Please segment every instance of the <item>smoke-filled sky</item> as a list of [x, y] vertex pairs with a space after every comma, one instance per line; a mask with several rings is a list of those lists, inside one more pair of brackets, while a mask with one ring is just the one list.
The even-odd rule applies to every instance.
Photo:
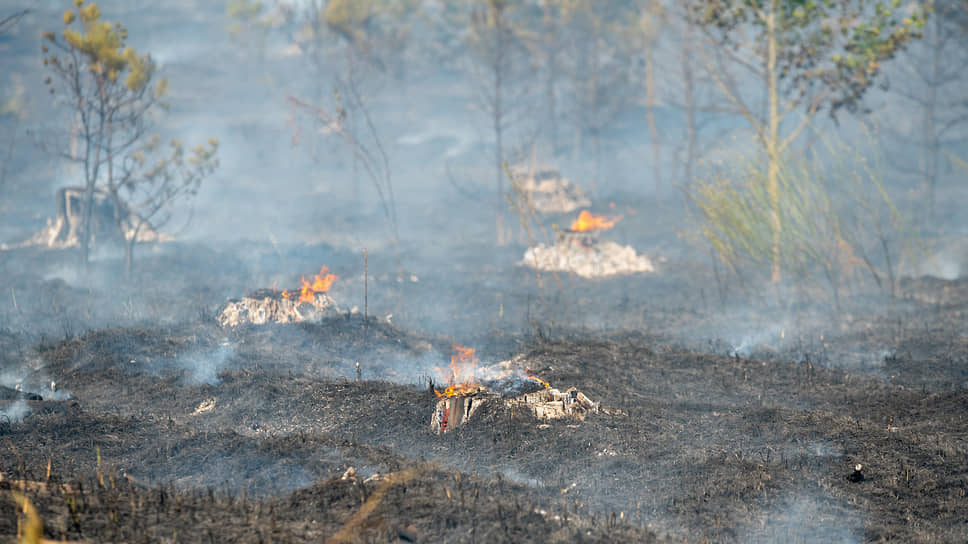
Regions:
[[[689, 22], [680, 3], [579, 2], [566, 9], [554, 2], [510, 2], [498, 31], [485, 3], [409, 2], [363, 3], [344, 13], [338, 1], [218, 2], [181, 1], [141, 5], [109, 0], [98, 2], [103, 20], [123, 23], [130, 46], [156, 63], [155, 81], [169, 80], [165, 104], [148, 112], [149, 132], [193, 146], [217, 138], [219, 167], [203, 179], [196, 198], [178, 201], [164, 230], [181, 240], [212, 246], [251, 239], [281, 254], [290, 246], [325, 243], [356, 256], [365, 248], [398, 259], [406, 270], [418, 271], [421, 262], [449, 262], [460, 275], [463, 251], [485, 259], [478, 244], [512, 240], [516, 255], [530, 243], [506, 197], [511, 192], [498, 158], [514, 167], [555, 169], [589, 194], [595, 212], [622, 212], [622, 219], [609, 235], [658, 259], [690, 258], [707, 262], [708, 245], [701, 240], [702, 216], [688, 196], [698, 182], [744, 179], [735, 173], [765, 160], [754, 129], [723, 89], [731, 89], [758, 119], [767, 114], [766, 92], [754, 73], [762, 44], [723, 45], [714, 30]], [[891, 200], [934, 257], [929, 273], [950, 278], [962, 274], [964, 171], [960, 161], [966, 158], [963, 73], [950, 68], [964, 63], [966, 35], [956, 14], [929, 19], [918, 38], [883, 63], [855, 108], [821, 109], [786, 150], [792, 157], [824, 157], [838, 149], [870, 161]], [[42, 32], [61, 33], [67, 1], [19, 2], [7, 0], [0, 9], [0, 16], [29, 10], [0, 34], [2, 111], [2, 240], [11, 245], [37, 231], [56, 213], [53, 196], [59, 187], [83, 184], [83, 169], [64, 158], [77, 143], [78, 121], [62, 85], [47, 93]], [[794, 106], [778, 130], [783, 137], [792, 133], [808, 109]], [[539, 221], [547, 230], [567, 226], [570, 216], [547, 216]], [[781, 77], [782, 106], [799, 97]], [[833, 193], [833, 207], [851, 207], [846, 197]], [[325, 125], [316, 107], [338, 123]], [[835, 186], [842, 183], [835, 172], [824, 174]], [[267, 272], [260, 280], [279, 280]]]

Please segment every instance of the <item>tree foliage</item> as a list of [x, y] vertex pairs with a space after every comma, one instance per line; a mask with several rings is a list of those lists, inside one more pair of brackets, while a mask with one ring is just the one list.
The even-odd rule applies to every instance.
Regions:
[[832, 114], [843, 108], [855, 110], [861, 106], [861, 98], [880, 74], [882, 65], [913, 39], [919, 36], [927, 16], [927, 7], [895, 0], [881, 1], [859, 0], [844, 1], [822, 0], [702, 0], [693, 4], [691, 12], [694, 21], [703, 26], [714, 41], [726, 48], [731, 58], [761, 77], [766, 77], [765, 68], [771, 46], [776, 48], [776, 64], [780, 95], [793, 106], [805, 106], [809, 114], [825, 108]]
[[[73, 8], [63, 13], [64, 28], [59, 35], [51, 31], [44, 34], [44, 64], [53, 75], [45, 80], [52, 94], [59, 88], [63, 94], [63, 101], [76, 120], [74, 128], [75, 148], [60, 155], [82, 166], [85, 191], [80, 229], [82, 249], [85, 265], [89, 256], [94, 194], [100, 187], [114, 199], [116, 210], [136, 208], [144, 210], [141, 202], [130, 201], [126, 198], [141, 191], [165, 196], [151, 199], [166, 206], [177, 200], [171, 196], [184, 194], [181, 181], [184, 177], [184, 151], [177, 145], [168, 160], [163, 161], [159, 167], [146, 170], [134, 168], [153, 147], [154, 137], [149, 136], [152, 110], [166, 108], [163, 98], [168, 90], [168, 80], [156, 77], [156, 66], [149, 54], [142, 54], [126, 44], [127, 31], [121, 23], [104, 21], [98, 3], [73, 0]], [[211, 144], [211, 149], [197, 150], [193, 157], [205, 166], [188, 177], [199, 180], [198, 173], [210, 173], [216, 146]], [[121, 214], [116, 212], [118, 226], [131, 249], [136, 237], [124, 231]], [[148, 216], [157, 216], [158, 210], [153, 210]]]
[[[900, 0], [887, 2], [860, 0], [836, 2], [832, 0], [697, 0], [689, 4], [688, 16], [706, 32], [707, 41], [715, 47], [715, 56], [700, 50], [712, 79], [735, 109], [750, 124], [767, 163], [765, 185], [771, 208], [773, 249], [771, 280], [778, 283], [782, 276], [782, 233], [780, 167], [781, 157], [810, 122], [812, 116], [825, 108], [832, 116], [842, 109], [857, 111], [861, 105], [861, 99], [881, 72], [881, 65], [919, 34], [927, 16], [926, 7], [912, 4], [902, 6]], [[792, 127], [783, 124], [793, 112], [801, 112], [800, 120]], [[765, 99], [765, 107], [751, 102], [751, 98]], [[730, 68], [741, 70], [746, 77], [737, 78]]]
[[838, 141], [826, 141], [820, 154], [810, 159], [785, 152], [779, 165], [780, 205], [775, 209], [766, 181], [767, 173], [761, 162], [751, 157], [742, 157], [709, 172], [690, 189], [688, 194], [703, 220], [701, 228], [702, 237], [731, 272], [749, 284], [771, 268], [773, 257], [773, 213], [777, 208], [785, 228], [781, 233], [783, 267], [796, 289], [814, 286], [830, 294], [832, 303], [840, 310], [843, 291], [861, 287], [865, 275], [887, 294], [896, 296], [900, 267], [917, 252], [918, 237], [896, 206], [884, 184], [884, 168], [879, 156]]

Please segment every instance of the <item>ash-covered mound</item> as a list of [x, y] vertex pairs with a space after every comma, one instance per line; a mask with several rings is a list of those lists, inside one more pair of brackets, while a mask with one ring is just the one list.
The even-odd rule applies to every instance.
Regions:
[[569, 233], [559, 239], [557, 243], [549, 247], [542, 244], [528, 249], [519, 264], [541, 270], [570, 272], [586, 278], [593, 278], [624, 274], [649, 273], [656, 271], [650, 258], [639, 254], [631, 246], [623, 246], [611, 241], [603, 241], [581, 233]]
[[234, 327], [244, 324], [291, 323], [319, 320], [339, 314], [340, 310], [331, 297], [322, 292], [313, 293], [310, 301], [302, 300], [271, 289], [262, 289], [239, 299], [231, 300], [222, 306], [217, 313], [216, 320], [220, 327]]

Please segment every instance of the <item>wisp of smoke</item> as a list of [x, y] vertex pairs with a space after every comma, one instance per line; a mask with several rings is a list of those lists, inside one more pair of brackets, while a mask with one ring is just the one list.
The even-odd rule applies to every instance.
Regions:
[[733, 346], [728, 355], [735, 356], [749, 357], [756, 346], [773, 342], [782, 339], [785, 324], [779, 323], [754, 332], [743, 335], [738, 342], [729, 342]]
[[760, 525], [738, 540], [744, 542], [791, 542], [824, 543], [832, 542], [845, 543], [854, 543], [858, 541], [857, 535], [863, 530], [863, 519], [859, 516], [851, 516], [843, 507], [804, 492], [779, 503], [777, 507], [763, 515]]
[[11, 423], [20, 423], [30, 412], [31, 410], [24, 400], [19, 400], [14, 402], [4, 409], [0, 409], [0, 421], [8, 421]]
[[181, 355], [174, 361], [174, 365], [187, 371], [186, 382], [195, 385], [205, 384], [210, 385], [218, 384], [219, 380], [218, 373], [224, 368], [234, 353], [233, 345], [226, 341], [213, 350], [205, 352], [193, 352]]
[[47, 379], [44, 373], [32, 368], [28, 363], [24, 365], [5, 369], [0, 375], [0, 386], [40, 396], [43, 400], [69, 400], [73, 398], [68, 392], [58, 387], [55, 381]]

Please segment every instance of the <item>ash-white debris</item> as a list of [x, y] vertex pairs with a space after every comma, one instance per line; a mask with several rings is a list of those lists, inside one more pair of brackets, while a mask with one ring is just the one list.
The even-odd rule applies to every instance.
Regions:
[[[144, 243], [165, 242], [173, 240], [171, 236], [158, 232], [146, 221], [136, 213], [122, 204], [116, 204], [104, 190], [96, 190], [93, 196], [91, 226], [91, 236], [93, 245], [99, 241], [135, 238], [137, 242]], [[83, 187], [68, 187], [58, 190], [56, 198], [56, 218], [48, 218], [46, 226], [27, 240], [9, 247], [41, 246], [56, 249], [79, 247], [81, 243], [82, 207], [85, 192]]]
[[277, 291], [263, 289], [239, 299], [230, 301], [221, 307], [215, 319], [220, 327], [234, 327], [244, 324], [293, 323], [318, 320], [339, 314], [340, 310], [331, 297], [324, 293], [317, 292], [313, 296], [312, 302], [301, 302], [295, 298], [287, 298]]
[[581, 188], [562, 176], [557, 170], [539, 170], [532, 172], [524, 168], [516, 168], [513, 173], [516, 183], [521, 190], [528, 195], [531, 205], [536, 211], [547, 214], [554, 213], [568, 213], [583, 207], [587, 207], [592, 204]]
[[631, 246], [621, 246], [613, 241], [589, 240], [579, 236], [564, 236], [551, 247], [542, 244], [528, 249], [519, 264], [540, 270], [570, 272], [586, 278], [593, 278], [624, 274], [649, 273], [656, 271], [652, 262], [648, 257], [638, 254]]

